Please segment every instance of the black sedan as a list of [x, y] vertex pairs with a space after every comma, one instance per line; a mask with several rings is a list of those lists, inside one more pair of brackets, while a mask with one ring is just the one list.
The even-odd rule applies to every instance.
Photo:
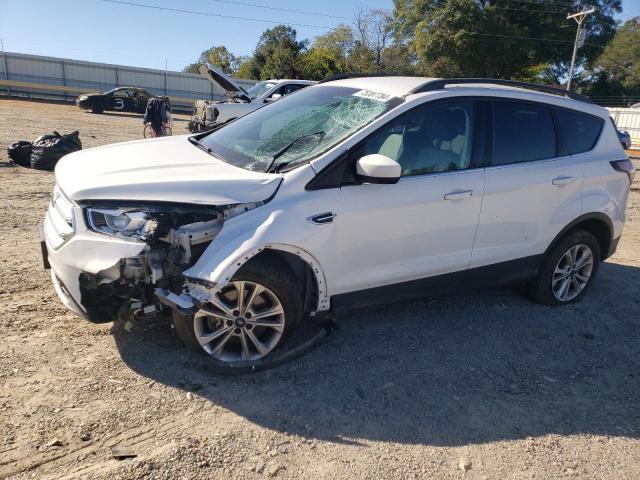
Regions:
[[78, 107], [84, 110], [90, 110], [94, 113], [101, 113], [104, 111], [114, 111], [140, 113], [144, 113], [145, 111], [148, 99], [155, 96], [142, 88], [130, 87], [119, 87], [100, 94], [84, 94], [79, 96], [76, 100]]

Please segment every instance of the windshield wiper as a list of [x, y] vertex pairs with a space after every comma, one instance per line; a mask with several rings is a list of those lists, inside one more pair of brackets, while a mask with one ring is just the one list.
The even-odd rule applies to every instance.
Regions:
[[201, 149], [218, 159], [222, 160], [220, 156], [213, 151], [213, 150], [206, 146], [201, 143], [193, 137], [189, 137], [189, 141], [196, 146]]
[[288, 143], [282, 148], [274, 154], [271, 160], [267, 166], [265, 172], [269, 173], [274, 165], [275, 161], [280, 157], [286, 153], [291, 147], [301, 140], [309, 137], [316, 136], [320, 136], [324, 135], [325, 131], [320, 131], [300, 136], [296, 138]]

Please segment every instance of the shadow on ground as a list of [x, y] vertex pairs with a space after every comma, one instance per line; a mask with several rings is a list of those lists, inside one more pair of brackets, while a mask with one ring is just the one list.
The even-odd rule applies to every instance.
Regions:
[[136, 372], [158, 382], [190, 391], [263, 427], [324, 440], [356, 443], [362, 439], [436, 445], [460, 445], [551, 434], [597, 434], [640, 438], [640, 301], [636, 291], [640, 285], [640, 268], [606, 263], [588, 296], [581, 303], [556, 309], [532, 304], [519, 295], [509, 292], [469, 295], [360, 311], [337, 318], [341, 328], [310, 355], [272, 371], [244, 377], [221, 377], [206, 373], [207, 358], [185, 350], [164, 322], [137, 327], [131, 335], [114, 326], [114, 337], [124, 361]]

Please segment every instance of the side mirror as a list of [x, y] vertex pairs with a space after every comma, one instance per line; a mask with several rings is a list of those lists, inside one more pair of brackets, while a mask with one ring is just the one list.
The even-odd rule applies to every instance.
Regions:
[[266, 102], [272, 102], [276, 100], [277, 100], [282, 97], [282, 95], [278, 93], [275, 93], [266, 99]]
[[371, 154], [360, 158], [356, 164], [356, 173], [362, 180], [369, 183], [388, 184], [393, 184], [398, 182], [401, 174], [401, 167], [399, 163], [392, 159], [384, 155], [378, 154]]

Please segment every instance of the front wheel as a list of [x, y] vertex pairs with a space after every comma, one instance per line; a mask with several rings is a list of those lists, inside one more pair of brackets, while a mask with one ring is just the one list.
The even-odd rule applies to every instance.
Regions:
[[[157, 136], [155, 132], [152, 127], [151, 123], [146, 123], [143, 128], [143, 136], [146, 140], [146, 138], [154, 138]], [[160, 136], [164, 137], [167, 136], [172, 136], [172, 130], [170, 126], [162, 126], [162, 132]]]
[[565, 237], [547, 253], [537, 277], [531, 287], [531, 295], [533, 300], [539, 303], [550, 305], [561, 305], [575, 302], [580, 300], [589, 288], [597, 272], [601, 256], [600, 245], [593, 235], [583, 230], [576, 230]]
[[186, 316], [176, 313], [173, 318], [177, 334], [188, 346], [208, 355], [211, 359], [212, 368], [221, 373], [246, 373], [267, 368], [278, 356], [278, 351], [303, 316], [302, 296], [299, 288], [292, 275], [278, 265], [272, 265], [266, 262], [257, 261], [247, 265], [238, 272], [227, 285], [214, 294], [209, 303], [205, 304], [193, 315]]
[[91, 109], [92, 113], [97, 114], [102, 114], [104, 110], [104, 106], [101, 104], [93, 104], [91, 107]]

